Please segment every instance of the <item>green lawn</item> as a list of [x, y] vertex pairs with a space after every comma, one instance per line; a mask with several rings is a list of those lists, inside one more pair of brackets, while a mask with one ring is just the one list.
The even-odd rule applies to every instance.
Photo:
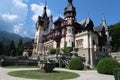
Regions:
[[51, 80], [59, 80], [70, 79], [79, 77], [79, 74], [70, 72], [62, 71], [55, 71], [51, 73], [46, 73], [39, 70], [27, 70], [25, 71], [19, 71], [9, 72], [8, 74], [12, 76], [20, 77], [24, 78], [37, 79]]
[[38, 68], [38, 66], [4, 66], [4, 68]]

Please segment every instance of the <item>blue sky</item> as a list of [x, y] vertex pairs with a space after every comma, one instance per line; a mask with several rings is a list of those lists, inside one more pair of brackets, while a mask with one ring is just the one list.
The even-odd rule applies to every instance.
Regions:
[[[38, 15], [42, 15], [43, 11], [44, 3], [45, 5], [45, 0], [1, 0], [0, 5], [0, 30], [4, 30], [13, 33], [20, 34], [21, 36], [34, 37], [35, 31], [35, 23]], [[76, 9], [77, 14], [76, 18], [78, 22], [88, 17], [90, 17], [94, 23], [95, 26], [97, 26], [101, 24], [102, 18], [104, 15], [106, 19], [108, 25], [114, 24], [120, 21], [120, 5], [120, 0], [73, 0], [73, 4]], [[53, 15], [53, 22], [60, 14], [63, 18], [64, 16], [63, 14], [64, 10], [64, 9], [67, 5], [67, 1], [69, 0], [47, 0], [47, 11], [49, 16], [52, 15]]]

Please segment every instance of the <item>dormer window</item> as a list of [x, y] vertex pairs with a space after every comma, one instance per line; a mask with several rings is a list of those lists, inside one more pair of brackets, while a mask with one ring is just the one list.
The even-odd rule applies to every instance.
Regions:
[[60, 35], [60, 32], [58, 30], [58, 35]]

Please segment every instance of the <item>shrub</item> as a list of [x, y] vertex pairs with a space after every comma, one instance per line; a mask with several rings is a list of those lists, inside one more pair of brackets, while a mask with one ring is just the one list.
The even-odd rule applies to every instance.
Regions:
[[120, 70], [117, 74], [117, 78], [114, 80], [120, 80]]
[[115, 68], [114, 70], [113, 68], [113, 73], [115, 80], [118, 80], [118, 72], [120, 72], [120, 68]]
[[56, 49], [53, 49], [53, 48], [49, 50], [49, 53], [52, 54], [56, 54]]
[[115, 60], [111, 58], [104, 58], [100, 60], [97, 66], [97, 70], [99, 73], [106, 74], [113, 74], [113, 69], [119, 67], [119, 63]]
[[67, 48], [63, 48], [65, 49], [63, 50], [66, 55], [69, 55], [70, 53], [73, 49], [72, 47], [65, 47]]
[[22, 66], [37, 66], [38, 62], [37, 60], [33, 60], [27, 59], [24, 57], [21, 57], [17, 58], [7, 58], [3, 60], [5, 61], [1, 62], [1, 66], [11, 66], [15, 65]]
[[4, 61], [1, 62], [1, 66], [11, 66], [16, 64], [16, 63], [15, 59], [10, 58], [6, 58], [2, 60]]
[[68, 69], [77, 70], [83, 70], [84, 69], [84, 65], [80, 59], [78, 58], [72, 58], [69, 63], [68, 67], [70, 68]]

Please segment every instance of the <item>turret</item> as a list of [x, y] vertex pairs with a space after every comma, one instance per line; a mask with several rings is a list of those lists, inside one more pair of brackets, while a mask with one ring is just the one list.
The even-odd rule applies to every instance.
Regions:
[[75, 42], [74, 37], [75, 36], [74, 31], [75, 30], [74, 25], [76, 14], [76, 10], [72, 3], [72, 0], [68, 0], [68, 4], [66, 8], [65, 6], [64, 13], [64, 26], [65, 26], [67, 30], [66, 31], [66, 47], [74, 47], [75, 46]]
[[66, 8], [65, 6], [64, 12], [65, 22], [66, 27], [68, 25], [73, 25], [73, 24], [75, 20], [76, 12], [76, 10], [72, 3], [72, 0], [68, 0], [68, 4]]
[[108, 28], [108, 26], [107, 26], [105, 17], [103, 17], [102, 20], [102, 25], [105, 29], [106, 41], [107, 44], [110, 45], [110, 38]]

